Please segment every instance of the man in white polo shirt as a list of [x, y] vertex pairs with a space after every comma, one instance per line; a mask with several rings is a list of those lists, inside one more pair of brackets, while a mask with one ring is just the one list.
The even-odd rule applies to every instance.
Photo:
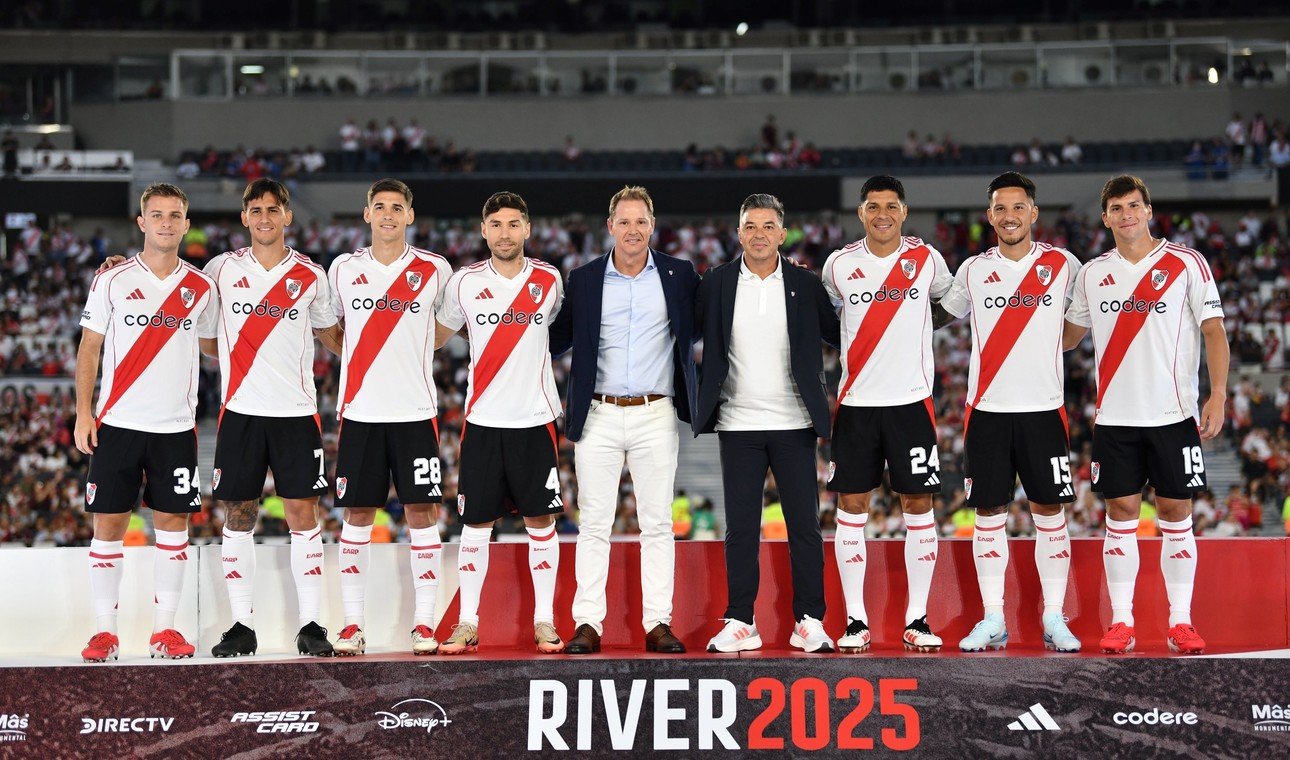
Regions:
[[695, 308], [705, 344], [694, 433], [719, 433], [727, 528], [725, 541], [728, 599], [723, 628], [706, 646], [709, 652], [733, 652], [757, 649], [763, 644], [752, 614], [758, 590], [760, 522], [767, 471], [774, 473], [787, 528], [792, 570], [794, 627], [788, 643], [807, 652], [833, 652], [835, 644], [824, 631], [823, 547], [819, 528], [816, 471], [816, 440], [829, 435], [830, 417], [823, 377], [821, 340], [838, 346], [841, 324], [819, 277], [778, 255], [786, 236], [783, 205], [775, 196], [754, 193], [745, 200], [740, 208], [739, 233], [743, 256], [708, 273], [700, 284]]

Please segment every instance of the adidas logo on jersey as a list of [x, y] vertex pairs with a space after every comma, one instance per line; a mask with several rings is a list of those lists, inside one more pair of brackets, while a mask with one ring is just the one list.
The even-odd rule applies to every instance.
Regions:
[[1186, 550], [1183, 550], [1175, 554], [1169, 556], [1169, 559], [1193, 559], [1192, 555]]
[[125, 300], [143, 300], [145, 297], [140, 289], [137, 288], [127, 295]]
[[858, 267], [847, 277], [847, 280], [865, 279], [865, 277], [861, 269]]
[[552, 568], [549, 562], [544, 561], [531, 568], [536, 571], [539, 570], [551, 570]]
[[250, 288], [250, 286], [248, 278], [244, 276], [236, 282], [234, 283], [233, 288]]
[[557, 494], [553, 499], [548, 505], [548, 508], [553, 509], [563, 509], [564, 505], [561, 496]]
[[925, 486], [940, 485], [941, 483], [937, 474], [933, 472], [928, 479], [924, 483]]
[[1116, 283], [1112, 275], [1108, 274], [1107, 276], [1102, 279], [1099, 283], [1099, 287], [1115, 285]]
[[1067, 484], [1059, 494], [1059, 497], [1074, 497], [1072, 485]]
[[325, 476], [320, 476], [315, 483], [314, 488], [317, 489], [326, 489], [328, 485], [327, 481]]
[[985, 279], [984, 284], [992, 284], [1002, 282], [1002, 278], [998, 275], [997, 271], [994, 271]]
[[485, 288], [475, 297], [475, 300], [482, 300], [493, 299], [494, 297], [489, 289]]
[[370, 284], [365, 274], [359, 274], [361, 275], [350, 284], [355, 285], [365, 285]]
[[1205, 484], [1202, 476], [1198, 473], [1188, 482], [1187, 487], [1192, 488], [1203, 488]]
[[199, 493], [197, 496], [196, 494], [189, 504], [190, 507], [201, 507], [201, 497]]
[[433, 497], [442, 497], [442, 493], [440, 485], [435, 484], [428, 494], [428, 496]]

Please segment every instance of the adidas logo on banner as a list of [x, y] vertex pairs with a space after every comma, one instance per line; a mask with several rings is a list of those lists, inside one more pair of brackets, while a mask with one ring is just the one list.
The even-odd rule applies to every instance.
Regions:
[[1188, 482], [1187, 487], [1192, 488], [1203, 488], [1205, 484], [1203, 479], [1200, 474], [1195, 474], [1192, 479]]
[[482, 300], [493, 299], [494, 297], [489, 289], [486, 288], [476, 296], [476, 300]]
[[980, 558], [998, 559], [1002, 557], [996, 550], [992, 550], [986, 554], [976, 555]]
[[1175, 554], [1169, 556], [1169, 559], [1192, 559], [1192, 555], [1185, 549]]
[[1072, 485], [1067, 484], [1064, 488], [1059, 494], [1059, 496], [1068, 497], [1074, 497]]
[[857, 554], [850, 558], [845, 561], [846, 564], [861, 563], [865, 562], [862, 556]]
[[242, 576], [235, 570], [225, 575], [226, 579], [242, 579]]
[[327, 481], [325, 476], [320, 476], [317, 480], [314, 486], [315, 489], [326, 489], [328, 485]]
[[543, 561], [531, 569], [536, 570], [549, 570], [553, 568], [547, 561]]
[[460, 566], [459, 569], [460, 572], [477, 572], [475, 567], [473, 563], [462, 566]]
[[318, 576], [322, 575], [321, 567], [315, 567], [303, 574], [309, 576]]
[[432, 570], [428, 570], [419, 576], [419, 579], [424, 580], [436, 580], [436, 576], [434, 574]]
[[865, 279], [865, 277], [861, 269], [857, 267], [847, 278], [847, 280]]
[[1104, 555], [1115, 556], [1126, 556], [1124, 551], [1118, 547], [1104, 552]]
[[361, 275], [350, 284], [355, 285], [363, 285], [370, 284], [365, 274], [359, 274]]
[[1058, 554], [1052, 555], [1048, 558], [1052, 559], [1069, 559], [1070, 555], [1068, 550], [1064, 550]]
[[1044, 730], [1051, 731], [1057, 731], [1061, 729], [1041, 704], [1037, 703], [1017, 717], [1019, 719], [1007, 725], [1010, 731], [1040, 731]]
[[1000, 283], [1003, 280], [1001, 278], [995, 270], [984, 282], [986, 284]]
[[139, 288], [137, 288], [127, 295], [125, 300], [142, 300], [146, 298]]
[[930, 561], [934, 562], [937, 557], [937, 553], [933, 552], [919, 558], [919, 561]]
[[941, 483], [937, 473], [933, 472], [929, 478], [925, 482], [924, 486], [940, 485]]
[[359, 570], [356, 566], [352, 565], [340, 571], [345, 574], [360, 574]]
[[1114, 279], [1112, 275], [1108, 274], [1103, 280], [1099, 282], [1099, 287], [1114, 285], [1116, 284]]
[[233, 288], [250, 288], [249, 282], [248, 278], [244, 276], [236, 282], [234, 283]]

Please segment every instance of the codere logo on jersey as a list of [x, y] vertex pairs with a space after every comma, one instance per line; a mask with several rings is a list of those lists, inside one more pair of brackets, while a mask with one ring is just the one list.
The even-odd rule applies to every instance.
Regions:
[[296, 320], [299, 316], [299, 310], [295, 308], [286, 308], [271, 304], [266, 299], [258, 304], [252, 304], [248, 302], [235, 302], [231, 303], [231, 309], [234, 314], [252, 316], [267, 317], [271, 319], [283, 319]]
[[192, 330], [193, 321], [189, 318], [170, 315], [164, 311], [160, 311], [152, 315], [135, 314], [126, 314], [123, 319], [125, 326], [133, 327], [156, 328], [170, 330]]
[[[351, 308], [362, 311], [388, 311], [399, 312], [404, 311], [415, 314], [421, 311], [421, 303], [412, 299], [406, 300], [390, 298], [386, 294], [377, 299], [367, 298], [353, 298], [351, 304]], [[409, 278], [417, 273], [409, 273]]]
[[918, 299], [920, 292], [919, 288], [913, 287], [906, 289], [880, 287], [877, 291], [871, 292], [850, 293], [847, 300], [853, 305], [873, 303], [880, 303], [888, 301], [900, 301], [905, 299], [914, 300]]
[[541, 325], [544, 320], [544, 314], [518, 311], [512, 307], [499, 314], [495, 312], [476, 314], [475, 319], [478, 325], [519, 324], [530, 324]]

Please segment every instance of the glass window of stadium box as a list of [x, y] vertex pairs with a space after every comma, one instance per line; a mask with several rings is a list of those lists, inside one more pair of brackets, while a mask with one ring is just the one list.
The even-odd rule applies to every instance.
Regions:
[[974, 48], [967, 46], [928, 46], [918, 48], [916, 85], [919, 90], [926, 91], [974, 89], [976, 78], [976, 57]]
[[1037, 48], [1030, 45], [980, 46], [980, 64], [978, 74], [978, 86], [983, 89], [1027, 89], [1039, 86]]
[[916, 83], [913, 49], [909, 48], [868, 48], [857, 50], [853, 55], [854, 89], [858, 91], [891, 91], [912, 90]]
[[172, 89], [182, 98], [229, 98], [232, 78], [231, 59], [227, 54], [179, 51], [174, 54], [173, 75], [177, 81]]
[[620, 95], [664, 95], [670, 93], [670, 73], [667, 67], [667, 58], [665, 54], [643, 54], [641, 55], [616, 55], [611, 60], [611, 66], [613, 71], [614, 93]]
[[544, 57], [546, 62], [543, 91], [548, 94], [561, 95], [595, 95], [608, 93], [611, 79], [610, 59], [603, 55], [580, 55], [549, 54]]
[[487, 54], [486, 91], [488, 95], [537, 94], [541, 92], [542, 75], [544, 70], [543, 59], [540, 55], [520, 56]]
[[790, 72], [789, 89], [794, 94], [818, 94], [845, 93], [850, 90], [851, 78], [851, 57], [848, 51], [842, 50], [801, 52], [794, 50], [790, 54], [789, 67]]
[[1171, 61], [1172, 47], [1168, 41], [1155, 42], [1136, 41], [1125, 43], [1116, 43], [1114, 47], [1115, 63], [1115, 85], [1121, 86], [1135, 87], [1139, 86], [1152, 87], [1170, 86], [1174, 84], [1173, 65]]
[[421, 94], [422, 86], [421, 63], [423, 56], [413, 53], [400, 53], [370, 52], [363, 55], [363, 73], [358, 85], [359, 92], [368, 97], [413, 97]]
[[358, 84], [362, 78], [362, 61], [357, 54], [327, 55], [304, 55], [292, 54], [288, 60], [289, 93], [293, 97], [355, 96], [358, 92]]
[[1239, 85], [1252, 88], [1275, 86], [1284, 86], [1287, 82], [1288, 55], [1290, 57], [1290, 43], [1283, 42], [1253, 41], [1248, 42], [1232, 41], [1232, 81]]
[[1175, 41], [1173, 46], [1174, 56], [1174, 82], [1186, 86], [1211, 86], [1226, 82], [1228, 77], [1229, 57], [1229, 42], [1223, 38], [1189, 39]]
[[278, 97], [287, 95], [289, 82], [287, 54], [258, 53], [232, 56], [233, 93], [235, 97]]
[[726, 57], [719, 53], [672, 53], [668, 59], [668, 69], [670, 74], [672, 94], [708, 96], [728, 93], [727, 80]]
[[786, 55], [776, 51], [750, 51], [748, 52], [734, 52], [729, 56], [730, 76], [727, 80], [731, 86], [731, 93], [739, 95], [777, 95], [785, 92], [785, 71]]
[[1106, 42], [1049, 44], [1038, 47], [1038, 55], [1041, 86], [1052, 88], [1110, 87], [1115, 85], [1115, 55], [1111, 44]]
[[420, 63], [425, 93], [429, 95], [480, 95], [483, 80], [481, 76], [481, 57], [475, 53], [437, 53], [426, 57]]
[[162, 99], [172, 94], [167, 91], [170, 78], [170, 62], [168, 56], [133, 56], [118, 58], [116, 62], [116, 84], [117, 100], [143, 100]]

